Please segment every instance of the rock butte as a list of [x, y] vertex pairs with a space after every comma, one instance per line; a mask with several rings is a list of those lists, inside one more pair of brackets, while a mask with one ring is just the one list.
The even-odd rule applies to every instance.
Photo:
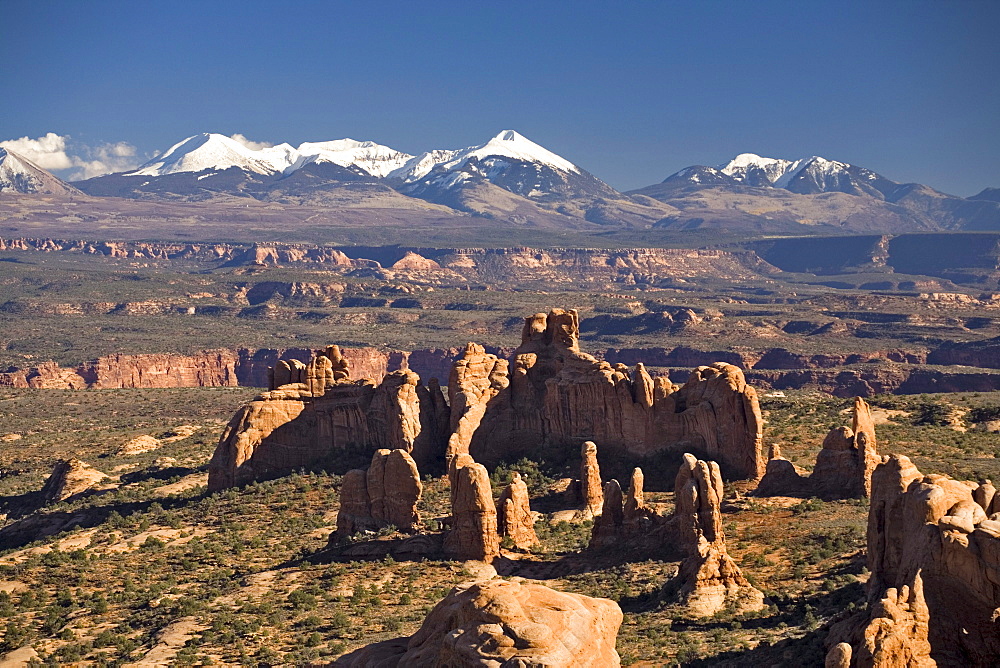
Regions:
[[757, 496], [817, 496], [827, 499], [870, 497], [872, 473], [879, 462], [877, 450], [874, 424], [868, 404], [858, 396], [854, 402], [852, 427], [835, 427], [828, 433], [819, 452], [814, 470], [810, 475], [780, 456], [777, 445], [773, 446], [773, 455], [767, 463], [766, 472], [753, 494]]
[[408, 666], [466, 666], [470, 667], [533, 666], [552, 668], [614, 668], [620, 665], [620, 658], [615, 649], [616, 636], [624, 617], [618, 604], [609, 600], [562, 592], [535, 583], [496, 579], [459, 585], [432, 609], [417, 632], [412, 636], [373, 644], [341, 657], [334, 665], [349, 668], [392, 668]]
[[329, 460], [345, 448], [402, 449], [410, 453], [422, 470], [441, 470], [445, 461], [466, 452], [485, 465], [534, 453], [542, 446], [575, 447], [590, 439], [611, 452], [643, 457], [659, 452], [697, 451], [717, 461], [729, 476], [757, 479], [764, 471], [760, 412], [756, 394], [735, 366], [720, 363], [695, 369], [683, 387], [677, 388], [666, 377], [651, 378], [640, 363], [633, 369], [601, 362], [579, 350], [579, 320], [576, 311], [557, 309], [526, 318], [521, 343], [508, 362], [470, 343], [450, 374], [447, 404], [437, 385], [424, 386], [413, 371], [389, 372], [377, 386], [372, 380], [352, 380], [335, 371], [336, 346], [314, 356], [308, 364], [287, 362], [274, 368], [272, 388], [244, 406], [233, 418], [221, 438], [210, 465], [209, 489], [215, 490]]
[[1000, 514], [989, 515], [975, 497], [984, 498], [991, 484], [964, 483], [942, 475], [923, 475], [906, 456], [885, 457], [873, 473], [867, 535], [868, 548], [867, 565], [872, 574], [868, 584], [869, 610], [835, 624], [828, 637], [828, 666], [867, 666], [1000, 665], [1000, 639], [996, 611], [1000, 606]]

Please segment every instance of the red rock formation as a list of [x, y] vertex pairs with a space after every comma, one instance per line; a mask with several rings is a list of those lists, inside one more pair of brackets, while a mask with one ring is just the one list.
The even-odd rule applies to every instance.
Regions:
[[509, 538], [517, 549], [528, 550], [537, 545], [539, 541], [534, 529], [534, 518], [530, 509], [530, 502], [527, 486], [518, 472], [513, 472], [511, 481], [505, 488], [497, 502], [498, 525], [500, 536]]
[[367, 470], [356, 469], [345, 474], [341, 490], [340, 507], [338, 513], [336, 539], [342, 538], [362, 530], [394, 526], [401, 531], [413, 531], [421, 525], [417, 506], [423, 489], [416, 464], [406, 451], [382, 449], [376, 451]]
[[676, 507], [674, 521], [681, 549], [688, 555], [681, 564], [678, 577], [681, 585], [679, 594], [682, 602], [692, 613], [701, 616], [711, 615], [728, 606], [746, 611], [764, 608], [763, 594], [750, 585], [739, 568], [726, 551], [720, 509], [723, 496], [723, 486], [719, 466], [714, 462], [701, 461], [686, 453], [675, 482]]
[[[418, 389], [419, 378], [407, 370], [389, 373], [377, 387], [370, 379], [352, 381], [342, 376], [346, 369], [332, 346], [328, 351], [313, 358], [308, 365], [293, 359], [278, 365], [273, 373], [274, 389], [260, 395], [240, 409], [225, 430], [209, 465], [209, 489], [217, 490], [279, 472], [316, 465], [334, 457], [342, 450], [362, 447], [407, 450], [422, 468], [438, 465], [444, 449], [437, 427], [445, 418], [441, 413], [443, 399]], [[425, 435], [424, 424], [434, 428]]]
[[845, 642], [853, 646], [851, 666], [996, 665], [1000, 662], [1000, 635], [996, 630], [996, 611], [1000, 606], [1000, 521], [990, 519], [972, 495], [977, 486], [938, 475], [924, 475], [904, 456], [884, 457], [872, 476], [872, 493], [868, 524], [869, 610], [834, 626], [827, 641], [830, 646]]
[[[579, 351], [577, 313], [554, 308], [549, 314], [539, 313], [526, 319], [520, 347], [514, 351], [508, 387], [502, 387], [490, 404], [469, 442], [469, 451], [479, 460], [490, 462], [532, 454], [538, 446], [575, 444], [590, 439], [614, 451], [646, 456], [661, 450], [697, 449], [720, 461], [734, 476], [755, 478], [763, 474], [764, 461], [761, 449], [761, 419], [756, 394], [745, 382], [741, 371], [732, 365], [720, 364], [697, 368], [683, 387], [675, 391], [668, 378], [651, 378], [640, 364], [632, 371], [621, 365], [614, 367]], [[476, 387], [489, 385], [486, 365], [476, 368], [466, 365], [462, 383]], [[457, 418], [453, 402], [452, 422]]]
[[666, 528], [667, 519], [658, 514], [655, 510], [646, 506], [643, 497], [643, 475], [641, 469], [635, 468], [632, 473], [630, 487], [624, 496], [617, 480], [611, 480], [605, 485], [601, 513], [594, 520], [589, 548], [594, 549], [613, 547], [620, 549], [628, 547], [648, 547], [650, 543], [661, 540], [663, 536], [657, 536], [657, 532]]
[[810, 475], [779, 456], [774, 457], [768, 461], [766, 472], [754, 493], [757, 496], [817, 496], [827, 499], [869, 497], [871, 489], [871, 475], [879, 461], [876, 446], [875, 429], [869, 406], [858, 396], [854, 401], [852, 428], [838, 427], [831, 430], [824, 440], [813, 471]]
[[334, 665], [349, 668], [384, 668], [390, 666], [535, 666], [549, 668], [616, 668], [622, 664], [615, 648], [617, 632], [624, 617], [619, 607], [614, 601], [555, 591], [542, 585], [515, 581], [492, 580], [458, 585], [429, 613], [420, 629], [413, 636], [373, 644], [342, 657]]
[[488, 472], [483, 465], [472, 462], [460, 467], [453, 467], [452, 486], [452, 513], [451, 528], [446, 536], [444, 545], [446, 553], [453, 559], [490, 562], [499, 555], [499, 538], [496, 506], [494, 504]]
[[602, 483], [597, 455], [597, 446], [592, 441], [588, 441], [583, 444], [581, 452], [581, 472], [579, 484], [583, 511], [587, 517], [592, 517], [600, 512], [604, 502]]

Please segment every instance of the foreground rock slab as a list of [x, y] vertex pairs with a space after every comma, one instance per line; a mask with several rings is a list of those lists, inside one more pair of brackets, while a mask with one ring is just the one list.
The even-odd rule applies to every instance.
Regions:
[[459, 585], [430, 612], [418, 632], [409, 638], [401, 638], [374, 644], [341, 657], [334, 665], [350, 668], [399, 668], [411, 666], [469, 667], [532, 666], [551, 668], [614, 668], [622, 664], [615, 649], [616, 637], [624, 616], [614, 601], [557, 591], [539, 584], [518, 581], [490, 580]]

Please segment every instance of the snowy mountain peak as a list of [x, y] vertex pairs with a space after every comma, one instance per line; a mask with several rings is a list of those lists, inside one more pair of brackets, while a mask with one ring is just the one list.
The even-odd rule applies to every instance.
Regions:
[[398, 169], [414, 157], [410, 155], [371, 141], [362, 141], [346, 138], [323, 142], [303, 142], [297, 149], [304, 159], [304, 164], [310, 162], [330, 162], [344, 167], [357, 166], [374, 176], [381, 178]]
[[466, 149], [455, 158], [463, 163], [470, 158], [481, 159], [494, 156], [507, 157], [528, 162], [534, 162], [541, 163], [561, 171], [579, 173], [580, 169], [572, 163], [558, 155], [533, 142], [514, 130], [503, 130], [483, 145]]
[[413, 156], [370, 141], [358, 141], [349, 138], [323, 142], [304, 142], [297, 148], [285, 143], [253, 149], [237, 139], [239, 135], [231, 137], [215, 133], [202, 133], [183, 140], [128, 175], [160, 176], [182, 172], [200, 172], [206, 170], [223, 170], [234, 167], [250, 172], [263, 175], [289, 174], [308, 164], [316, 162], [329, 162], [345, 167], [357, 166], [372, 176], [382, 177], [401, 166]]
[[0, 146], [0, 193], [48, 194], [61, 195], [81, 195], [80, 191], [64, 182], [27, 159]]
[[188, 138], [176, 144], [161, 155], [146, 163], [128, 175], [160, 176], [181, 172], [200, 172], [208, 169], [219, 170], [237, 167], [250, 172], [267, 175], [283, 172], [294, 164], [299, 157], [293, 148], [287, 144], [255, 150], [234, 139], [215, 133], [202, 133]]

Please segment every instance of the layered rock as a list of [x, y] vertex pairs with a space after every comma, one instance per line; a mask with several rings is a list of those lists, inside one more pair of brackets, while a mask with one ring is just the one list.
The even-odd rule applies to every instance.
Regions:
[[90, 490], [107, 477], [104, 473], [94, 468], [88, 464], [74, 457], [67, 460], [61, 460], [57, 462], [41, 491], [42, 497], [48, 502], [63, 501]]
[[387, 374], [379, 385], [367, 379], [351, 380], [348, 376], [348, 366], [336, 346], [332, 346], [305, 364], [297, 360], [284, 360], [271, 373], [271, 390], [260, 395], [240, 409], [223, 432], [209, 466], [209, 490], [216, 490], [271, 475], [328, 462], [344, 450], [371, 449], [403, 449], [423, 468], [439, 467], [444, 449], [439, 425], [447, 419], [446, 408], [440, 389], [422, 388], [416, 375], [408, 371], [397, 371]]
[[997, 610], [1000, 606], [1000, 521], [989, 517], [973, 495], [983, 486], [957, 481], [941, 475], [924, 475], [904, 456], [885, 457], [872, 475], [872, 492], [868, 523], [869, 610], [834, 626], [828, 639], [830, 646], [845, 642], [853, 647], [851, 666], [941, 665], [997, 665], [1000, 661], [1000, 636], [996, 629]]
[[876, 446], [875, 427], [868, 404], [861, 397], [856, 397], [854, 402], [852, 427], [835, 427], [825, 437], [812, 474], [808, 474], [780, 456], [778, 452], [768, 461], [765, 474], [754, 493], [758, 496], [817, 496], [828, 499], [869, 497], [871, 492], [871, 475], [879, 461]]
[[534, 518], [530, 508], [530, 499], [526, 483], [522, 480], [519, 472], [513, 472], [511, 482], [506, 486], [497, 502], [498, 525], [500, 536], [509, 539], [517, 549], [528, 550], [537, 545], [539, 541], [534, 529]]
[[450, 473], [452, 506], [451, 528], [445, 538], [444, 547], [447, 554], [453, 559], [490, 562], [499, 555], [500, 539], [498, 531], [497, 510], [493, 500], [489, 474], [484, 466], [469, 460], [468, 454], [453, 462]]
[[619, 605], [613, 601], [557, 591], [539, 584], [500, 580], [493, 580], [458, 585], [429, 613], [420, 629], [413, 636], [383, 642], [360, 649], [339, 659], [334, 665], [352, 668], [385, 668], [391, 666], [461, 666], [465, 667], [542, 666], [549, 668], [612, 668], [622, 665], [615, 648], [617, 633], [623, 619]]
[[727, 607], [743, 611], [758, 610], [764, 607], [763, 594], [748, 582], [735, 562], [727, 553], [721, 518], [721, 501], [723, 497], [723, 485], [720, 470], [716, 463], [701, 461], [686, 453], [675, 482], [676, 509], [673, 520], [680, 547], [687, 555], [679, 568], [680, 600], [694, 615], [709, 616]]
[[337, 522], [337, 540], [360, 531], [393, 526], [402, 531], [411, 531], [420, 527], [420, 518], [417, 507], [422, 491], [418, 468], [412, 457], [402, 449], [379, 449], [375, 453], [367, 470], [355, 469], [346, 473], [343, 480]]
[[[697, 368], [683, 387], [675, 388], [666, 377], [651, 378], [640, 363], [634, 369], [599, 361], [579, 349], [579, 320], [576, 311], [557, 309], [526, 318], [520, 346], [513, 353], [506, 387], [503, 382], [495, 383], [498, 389], [469, 441], [469, 451], [478, 461], [491, 462], [532, 454], [541, 446], [566, 446], [590, 439], [615, 452], [644, 456], [660, 451], [699, 451], [720, 462], [732, 476], [755, 479], [764, 473], [760, 412], [755, 391], [747, 385], [739, 368], [721, 363]], [[462, 383], [474, 386], [491, 385], [489, 364], [466, 366]]]

